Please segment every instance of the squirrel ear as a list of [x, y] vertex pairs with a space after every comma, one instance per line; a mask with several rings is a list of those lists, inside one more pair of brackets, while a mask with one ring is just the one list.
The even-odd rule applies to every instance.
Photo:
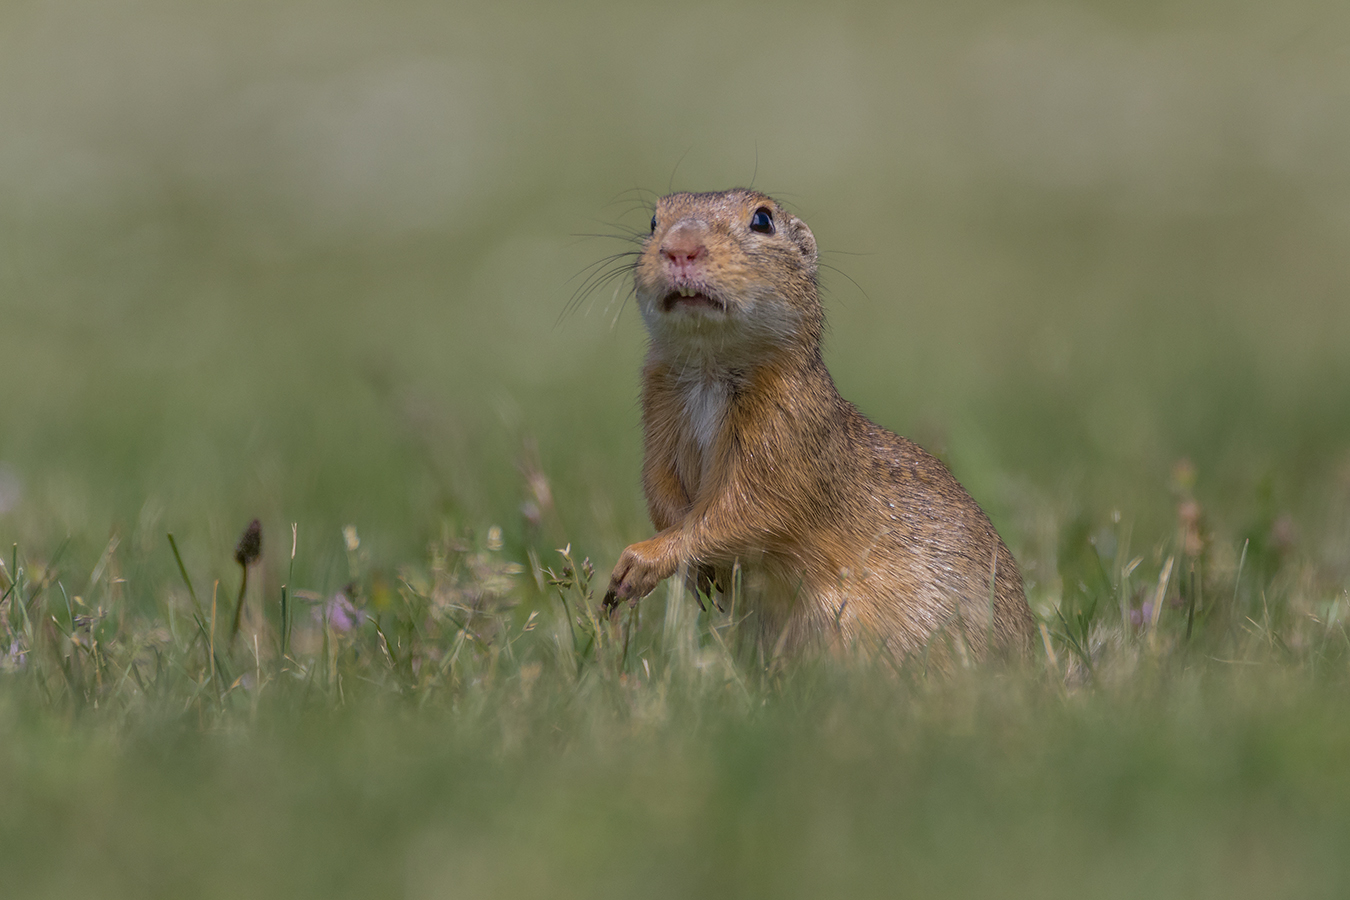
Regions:
[[789, 222], [789, 233], [813, 269], [816, 267], [818, 259], [817, 245], [813, 234], [807, 225], [801, 220], [795, 216], [791, 216]]

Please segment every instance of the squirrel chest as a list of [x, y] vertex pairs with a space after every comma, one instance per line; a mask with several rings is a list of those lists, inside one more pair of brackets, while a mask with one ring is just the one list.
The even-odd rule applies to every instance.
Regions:
[[690, 451], [696, 451], [700, 470], [704, 461], [710, 457], [714, 443], [724, 424], [733, 390], [727, 380], [714, 376], [697, 375], [676, 380], [675, 389], [682, 412], [681, 423]]

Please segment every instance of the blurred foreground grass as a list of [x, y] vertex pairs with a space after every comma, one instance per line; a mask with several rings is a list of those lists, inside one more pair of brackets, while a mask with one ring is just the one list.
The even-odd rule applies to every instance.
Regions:
[[[1335, 3], [935, 3], [708, 7], [691, 16], [598, 3], [506, 9], [425, 3], [186, 4], [163, 1], [0, 7], [0, 636], [0, 877], [15, 896], [349, 895], [353, 896], [895, 893], [1036, 895], [1343, 896], [1347, 882], [1346, 631], [1350, 557], [1350, 135], [1350, 7]], [[624, 244], [587, 235], [642, 227], [644, 192], [751, 183], [794, 203], [824, 248], [830, 365], [846, 397], [946, 458], [1010, 541], [1052, 650], [1026, 672], [961, 672], [952, 677], [760, 659], [722, 618], [658, 591], [632, 634], [597, 629], [557, 547], [594, 560], [600, 580], [624, 543], [645, 536], [635, 396], [643, 336], [623, 293], [593, 292], [563, 316], [585, 267]], [[239, 531], [256, 516], [264, 532], [240, 640], [229, 647]]]
[[1312, 604], [1249, 575], [1238, 586], [1218, 582], [1190, 627], [1187, 603], [1131, 622], [1129, 574], [1104, 579], [1087, 608], [1055, 615], [1045, 656], [1022, 668], [926, 673], [921, 661], [772, 660], [738, 642], [734, 621], [664, 588], [616, 624], [595, 621], [590, 562], [570, 558], [524, 573], [497, 552], [489, 545], [451, 538], [389, 586], [369, 578], [353, 548], [353, 582], [337, 597], [293, 595], [289, 628], [274, 597], [232, 650], [224, 628], [185, 597], [171, 598], [158, 618], [135, 619], [114, 603], [66, 607], [60, 588], [15, 580], [6, 623], [13, 636], [0, 698], [0, 858], [14, 896], [392, 896], [893, 896], [897, 889], [943, 895], [1064, 896], [1336, 897], [1346, 888], [1350, 789], [1342, 759], [1350, 733], [1344, 600]]

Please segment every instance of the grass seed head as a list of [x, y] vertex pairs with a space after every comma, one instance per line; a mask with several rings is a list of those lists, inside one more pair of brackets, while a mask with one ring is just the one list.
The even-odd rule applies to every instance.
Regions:
[[261, 554], [261, 525], [259, 520], [255, 518], [246, 528], [237, 543], [234, 555], [234, 560], [244, 568], [257, 561]]

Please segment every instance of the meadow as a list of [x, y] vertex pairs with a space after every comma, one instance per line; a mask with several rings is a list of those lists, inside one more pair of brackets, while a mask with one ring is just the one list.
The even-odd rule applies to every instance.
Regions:
[[[0, 890], [12, 897], [882, 896], [1342, 897], [1350, 886], [1350, 242], [1350, 9], [1332, 2], [745, 4], [672, 9], [611, 4], [223, 3], [115, 2], [0, 6], [0, 779]], [[782, 197], [812, 228], [823, 251], [828, 363], [846, 398], [942, 457], [985, 508], [1018, 559], [1044, 637], [1027, 666], [928, 673], [920, 661], [780, 659], [747, 644], [734, 619], [667, 585], [612, 623], [595, 619], [596, 600], [622, 547], [651, 533], [641, 493], [637, 387], [644, 337], [624, 281], [603, 278], [662, 192], [740, 184]], [[262, 535], [258, 557], [240, 539], [255, 519]]]

